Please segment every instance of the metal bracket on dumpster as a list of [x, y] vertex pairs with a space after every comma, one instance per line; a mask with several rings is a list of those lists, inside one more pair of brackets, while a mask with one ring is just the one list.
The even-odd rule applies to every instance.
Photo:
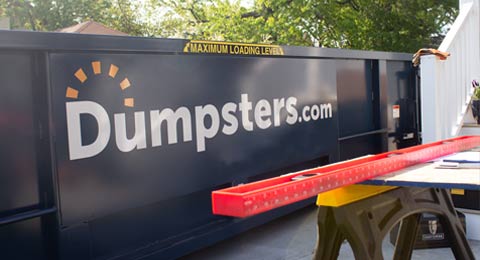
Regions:
[[376, 155], [352, 160], [294, 173], [278, 177], [224, 189], [212, 192], [212, 208], [214, 214], [237, 217], [248, 217], [315, 196], [320, 193], [341, 187], [361, 182], [371, 178], [387, 174], [417, 164], [426, 162], [446, 155], [480, 146], [480, 136], [463, 136], [423, 145], [416, 146]]

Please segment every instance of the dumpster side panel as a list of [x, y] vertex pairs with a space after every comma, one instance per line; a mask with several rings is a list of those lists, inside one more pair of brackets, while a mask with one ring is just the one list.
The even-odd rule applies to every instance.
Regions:
[[[6, 221], [19, 214], [40, 208], [36, 147], [36, 127], [34, 113], [33, 85], [35, 84], [33, 74], [32, 57], [30, 53], [9, 51], [11, 52], [0, 52], [0, 86], [1, 90], [0, 103], [0, 220]], [[43, 238], [41, 218], [35, 218], [28, 220], [0, 226], [0, 250], [2, 259], [46, 259], [46, 253]], [[24, 249], [28, 246], [28, 250]]]
[[[65, 231], [78, 226], [78, 235], [92, 238], [91, 252], [93, 257], [110, 255], [127, 247], [139, 247], [152, 242], [165, 243], [165, 247], [178, 242], [180, 234], [195, 235], [195, 229], [220, 221], [233, 221], [228, 218], [216, 217], [199, 202], [209, 201], [210, 191], [216, 188], [240, 184], [266, 173], [275, 174], [282, 168], [318, 160], [318, 164], [336, 160], [338, 131], [335, 61], [330, 60], [310, 59], [151, 54], [122, 54], [60, 53], [50, 55], [50, 71], [56, 141], [56, 152], [62, 222]], [[90, 228], [81, 228], [84, 222]]]
[[375, 129], [372, 97], [373, 87], [372, 83], [373, 73], [371, 67], [372, 60], [337, 60], [337, 78], [339, 109], [339, 124], [340, 138], [374, 130]]
[[[410, 145], [411, 132], [418, 140], [418, 120], [412, 112], [418, 115], [418, 103], [412, 102], [417, 92], [408, 54], [283, 46], [285, 56], [242, 56], [210, 54], [184, 54], [185, 40], [33, 32], [1, 31], [0, 36], [0, 85], [2, 92], [0, 99], [0, 250], [2, 259], [173, 259], [272, 220], [314, 202], [307, 200], [246, 219], [238, 219], [216, 216], [211, 213], [211, 191], [284, 174], [370, 153], [375, 153]], [[398, 106], [400, 118], [393, 118], [393, 105]]]
[[410, 61], [360, 60], [337, 60], [337, 80], [339, 116], [339, 140], [340, 160], [350, 159], [367, 154], [374, 154], [403, 148], [419, 144], [418, 131], [418, 90], [414, 80], [415, 73]]
[[375, 87], [375, 77], [379, 77], [373, 69], [373, 60], [337, 60], [337, 83], [339, 115], [339, 140], [340, 160], [345, 160], [368, 154], [373, 154], [380, 153], [385, 151], [382, 145], [382, 140], [386, 137], [386, 133], [371, 133], [380, 129], [377, 119], [380, 107], [373, 101], [379, 91]]
[[[2, 136], [0, 148], [0, 165], [1, 169], [0, 182], [2, 186], [0, 190], [0, 212], [4, 212], [36, 205], [39, 201], [38, 196], [38, 181], [36, 165], [34, 121], [33, 116], [33, 107], [31, 65], [31, 59], [30, 55], [24, 54], [0, 54], [0, 59], [2, 66], [0, 72], [0, 77], [2, 80], [2, 95], [0, 95], [0, 135]], [[22, 73], [22, 77], [17, 75], [18, 71]]]

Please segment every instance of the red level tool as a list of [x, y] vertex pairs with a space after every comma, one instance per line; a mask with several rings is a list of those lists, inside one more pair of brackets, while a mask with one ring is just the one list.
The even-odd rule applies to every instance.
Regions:
[[247, 217], [315, 196], [320, 193], [344, 186], [358, 183], [377, 176], [383, 175], [417, 164], [426, 162], [439, 157], [480, 146], [480, 136], [464, 136], [412, 147], [376, 155], [311, 169], [260, 181], [219, 190], [212, 192], [212, 206], [214, 214], [237, 217]]

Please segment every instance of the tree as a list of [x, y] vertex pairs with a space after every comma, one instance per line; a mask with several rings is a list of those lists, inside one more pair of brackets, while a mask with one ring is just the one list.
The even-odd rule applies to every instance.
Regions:
[[5, 15], [11, 18], [11, 26], [15, 29], [27, 29], [37, 31], [51, 31], [72, 25], [85, 20], [95, 17], [103, 17], [104, 11], [110, 8], [110, 3], [106, 1], [82, 0], [43, 1], [41, 0], [0, 0], [0, 5], [4, 11]]
[[457, 1], [451, 0], [440, 1], [436, 0], [280, 0], [257, 0], [252, 7], [242, 7], [241, 1], [215, 0], [206, 1], [196, 0], [164, 0], [158, 2], [170, 8], [164, 23], [164, 28], [171, 28], [170, 34], [178, 36], [180, 27], [184, 37], [195, 39], [203, 39], [299, 45], [374, 50], [413, 52], [422, 47], [434, 47], [435, 39], [443, 36], [445, 26], [453, 22], [457, 12]]
[[89, 20], [94, 20], [112, 28], [119, 30], [131, 35], [142, 36], [151, 36], [156, 34], [155, 25], [149, 24], [141, 19], [141, 9], [148, 7], [138, 2], [127, 0], [59, 0], [55, 1], [37, 0], [0, 0], [0, 15], [4, 15], [11, 18], [11, 25], [13, 29], [24, 29], [38, 31], [53, 31]]
[[422, 47], [434, 47], [443, 36], [445, 27], [453, 21], [457, 13], [457, 0], [255, 0], [252, 5], [244, 6], [240, 0], [85, 0], [0, 0], [0, 14], [11, 17], [12, 28], [52, 31], [91, 19], [131, 35], [142, 36], [173, 37], [196, 39], [280, 44], [375, 50], [413, 52]]
[[[457, 11], [457, 1], [417, 0], [405, 0], [401, 1], [389, 0], [367, 0], [357, 1], [352, 0], [348, 1], [337, 1], [332, 4], [320, 3], [317, 10], [322, 10], [321, 17], [331, 31], [334, 39], [341, 39], [339, 47], [374, 50], [415, 52], [418, 48], [427, 47], [438, 47], [433, 45], [435, 38], [443, 35], [443, 31], [446, 26], [454, 21]], [[333, 44], [327, 40], [326, 44]]]

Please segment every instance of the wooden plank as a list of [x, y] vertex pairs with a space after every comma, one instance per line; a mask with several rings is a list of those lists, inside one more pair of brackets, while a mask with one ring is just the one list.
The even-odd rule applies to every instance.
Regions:
[[437, 161], [438, 162], [430, 162], [416, 165], [388, 174], [363, 182], [364, 184], [377, 185], [403, 186], [426, 187], [430, 187], [458, 189], [480, 190], [480, 168], [462, 168], [461, 166], [457, 168], [439, 168], [441, 162]]

